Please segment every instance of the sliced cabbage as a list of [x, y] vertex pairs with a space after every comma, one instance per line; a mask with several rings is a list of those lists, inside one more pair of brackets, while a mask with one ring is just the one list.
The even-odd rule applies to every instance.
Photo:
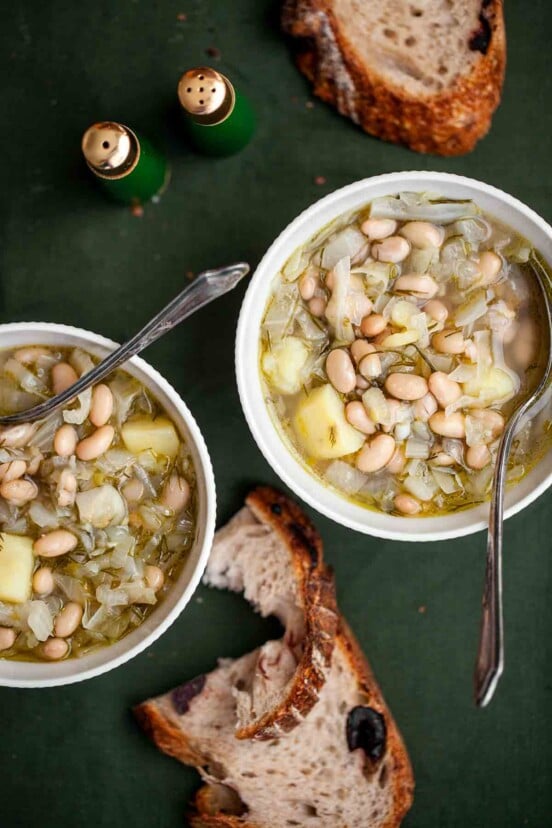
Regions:
[[452, 201], [438, 200], [439, 197], [427, 194], [411, 193], [404, 192], [396, 196], [385, 196], [376, 198], [371, 202], [370, 218], [388, 218], [402, 221], [409, 220], [425, 220], [440, 224], [449, 224], [460, 219], [478, 214], [478, 207], [472, 201]]
[[293, 284], [283, 284], [276, 290], [272, 297], [263, 322], [263, 327], [268, 336], [271, 343], [275, 343], [282, 339], [287, 333], [291, 333], [296, 310], [299, 299], [299, 295], [297, 286], [294, 282]]
[[110, 525], [123, 522], [126, 518], [126, 506], [125, 501], [114, 486], [107, 484], [77, 493], [76, 500], [80, 521], [98, 528], [104, 528]]
[[308, 256], [302, 248], [297, 248], [289, 258], [282, 269], [282, 276], [286, 282], [292, 282], [298, 279], [298, 278], [308, 265]]
[[349, 314], [349, 306], [348, 302], [351, 278], [350, 267], [350, 258], [346, 256], [339, 260], [333, 269], [333, 288], [331, 297], [326, 308], [326, 317], [333, 329], [336, 340], [340, 343], [351, 343], [355, 337], [352, 323]]
[[45, 601], [41, 600], [30, 601], [27, 617], [27, 622], [28, 626], [38, 641], [46, 641], [53, 631], [53, 617]]
[[354, 495], [360, 491], [367, 480], [367, 476], [358, 470], [353, 466], [341, 460], [334, 460], [327, 468], [325, 472], [325, 477], [328, 482], [341, 491], [347, 494]]
[[366, 236], [359, 230], [355, 226], [350, 226], [340, 231], [328, 241], [323, 250], [321, 260], [322, 267], [328, 270], [333, 269], [341, 259], [347, 257], [352, 261], [367, 244]]

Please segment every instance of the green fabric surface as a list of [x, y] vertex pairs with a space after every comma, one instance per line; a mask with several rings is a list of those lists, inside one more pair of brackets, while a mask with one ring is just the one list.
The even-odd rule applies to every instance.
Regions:
[[[509, 58], [503, 99], [488, 137], [466, 158], [425, 157], [371, 138], [317, 100], [311, 108], [309, 87], [296, 70], [278, 24], [278, 4], [269, 0], [51, 1], [22, 0], [3, 4], [0, 43], [1, 160], [4, 185], [0, 199], [0, 321], [49, 320], [81, 326], [122, 341], [184, 286], [187, 272], [244, 259], [255, 265], [271, 241], [298, 212], [327, 192], [365, 176], [395, 170], [432, 169], [466, 174], [506, 189], [551, 221], [551, 67], [552, 5], [546, 0], [509, 0], [507, 11]], [[340, 603], [371, 662], [410, 751], [417, 783], [414, 807], [404, 824], [409, 828], [538, 828], [550, 824], [552, 756], [550, 494], [507, 523], [505, 573], [507, 668], [491, 707], [481, 712], [472, 705], [472, 671], [478, 635], [485, 546], [484, 533], [450, 542], [413, 545], [358, 535], [312, 513], [324, 539], [327, 559], [335, 568]], [[147, 828], [171, 828], [183, 825], [186, 805], [199, 780], [196, 774], [156, 751], [138, 728], [129, 711], [133, 704], [213, 667], [218, 656], [238, 656], [264, 641], [276, 625], [258, 618], [242, 598], [201, 587], [182, 616], [154, 646], [123, 667], [83, 684], [45, 690], [0, 689], [0, 827], [5, 828], [130, 825]], [[235, 512], [252, 483], [278, 483], [250, 436], [239, 405], [233, 370], [233, 337], [245, 284], [155, 344], [144, 356], [179, 390], [195, 415], [209, 447], [217, 479], [220, 525]], [[252, 100], [260, 126], [253, 142], [243, 153], [225, 160], [204, 159], [187, 151], [174, 110], [177, 79], [186, 68], [214, 60], [206, 52], [211, 46], [221, 50], [216, 65]], [[142, 219], [105, 199], [84, 167], [79, 151], [82, 130], [100, 118], [121, 120], [166, 148], [172, 167], [172, 183], [159, 204], [147, 205]]]

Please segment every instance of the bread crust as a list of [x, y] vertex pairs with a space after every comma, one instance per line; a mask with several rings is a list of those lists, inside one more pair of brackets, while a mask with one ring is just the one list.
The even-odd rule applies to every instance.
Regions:
[[257, 487], [246, 499], [246, 503], [258, 520], [268, 526], [279, 535], [289, 551], [299, 590], [302, 594], [305, 611], [305, 633], [301, 658], [287, 693], [279, 704], [260, 718], [236, 731], [237, 738], [266, 740], [278, 737], [296, 727], [317, 702], [319, 692], [325, 681], [325, 673], [330, 664], [338, 621], [333, 573], [330, 568], [323, 563], [321, 538], [315, 527], [295, 503], [272, 487]]
[[[401, 735], [381, 692], [366, 658], [344, 618], [340, 616], [336, 644], [346, 656], [353, 674], [357, 679], [359, 690], [365, 697], [365, 703], [383, 715], [386, 721], [387, 733], [386, 751], [378, 766], [385, 762], [389, 765], [389, 776], [392, 786], [392, 809], [386, 820], [377, 828], [398, 828], [412, 804], [414, 787], [412, 767]], [[148, 735], [161, 750], [186, 764], [202, 768], [210, 759], [193, 749], [184, 735], [163, 712], [156, 700], [150, 700], [135, 708], [135, 714]], [[271, 828], [266, 825], [261, 825], [247, 821], [247, 815], [239, 816], [219, 812], [213, 813], [215, 804], [210, 785], [206, 784], [200, 788], [195, 797], [194, 810], [189, 816], [191, 828]]]
[[493, 112], [499, 104], [506, 63], [506, 42], [502, 0], [483, 0], [482, 11], [490, 30], [490, 40], [487, 52], [478, 59], [468, 75], [458, 78], [449, 89], [423, 97], [415, 97], [381, 77], [363, 62], [341, 28], [332, 9], [332, 0], [286, 0], [283, 7], [282, 26], [287, 33], [300, 40], [301, 48], [297, 58], [299, 68], [313, 84], [316, 96], [336, 107], [341, 114], [350, 117], [367, 132], [387, 141], [405, 145], [418, 152], [450, 156], [465, 154], [473, 149], [478, 140], [489, 131]]

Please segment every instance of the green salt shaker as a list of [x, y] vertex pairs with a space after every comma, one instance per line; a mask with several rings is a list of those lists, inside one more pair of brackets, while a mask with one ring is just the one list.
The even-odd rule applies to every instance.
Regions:
[[120, 202], [137, 205], [149, 200], [162, 191], [168, 182], [169, 169], [166, 159], [144, 138], [139, 136], [126, 126], [115, 122], [101, 122], [92, 125], [85, 133], [82, 140], [82, 149], [87, 165], [103, 188], [111, 197]]
[[191, 144], [199, 152], [212, 156], [225, 156], [233, 154], [245, 147], [252, 137], [255, 129], [255, 117], [249, 102], [239, 93], [225, 76], [210, 67], [200, 67], [186, 71], [180, 79], [178, 86], [178, 97], [184, 116], [186, 131]]

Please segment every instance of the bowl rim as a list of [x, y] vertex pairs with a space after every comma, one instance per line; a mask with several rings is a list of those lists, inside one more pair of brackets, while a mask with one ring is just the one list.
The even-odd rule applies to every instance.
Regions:
[[[179, 419], [185, 429], [188, 442], [197, 455], [194, 463], [198, 477], [202, 476], [202, 487], [204, 491], [204, 502], [199, 511], [203, 511], [203, 522], [194, 544], [198, 550], [195, 566], [186, 581], [179, 585], [179, 580], [184, 577], [185, 567], [172, 588], [180, 590], [180, 595], [171, 608], [157, 622], [151, 623], [155, 617], [155, 610], [163, 610], [163, 601], [144, 622], [117, 642], [90, 653], [91, 658], [105, 652], [105, 657], [99, 664], [87, 667], [88, 654], [81, 658], [67, 659], [57, 662], [26, 662], [0, 658], [0, 686], [23, 688], [40, 688], [72, 684], [99, 676], [120, 666], [139, 654], [156, 641], [174, 622], [189, 602], [200, 582], [209, 557], [214, 536], [216, 519], [216, 487], [212, 464], [204, 438], [194, 417], [184, 401], [170, 383], [152, 366], [139, 356], [132, 356], [122, 369], [129, 363], [147, 378], [147, 385], [154, 393], [158, 392], [169, 400], [179, 417], [171, 416], [179, 426]], [[36, 344], [40, 344], [40, 334], [58, 334], [62, 337], [75, 337], [83, 340], [82, 347], [110, 350], [118, 347], [118, 343], [92, 331], [79, 327], [49, 322], [17, 322], [0, 324], [0, 345], [4, 334], [24, 332], [27, 336], [36, 333]], [[68, 664], [74, 665], [76, 672], [68, 675], [56, 675], [56, 668]], [[2, 664], [10, 666], [10, 676], [2, 676]], [[109, 658], [109, 651], [117, 646], [123, 651]], [[25, 677], [27, 667], [32, 667], [33, 676]], [[149, 630], [143, 637], [140, 633], [149, 622]], [[123, 647], [128, 640], [129, 646]], [[44, 676], [35, 674], [44, 672]]]
[[[370, 191], [380, 187], [390, 194], [412, 185], [427, 189], [427, 185], [464, 187], [472, 190], [474, 201], [480, 196], [492, 198], [520, 213], [543, 234], [548, 238], [552, 250], [552, 227], [533, 210], [515, 197], [494, 186], [472, 178], [451, 173], [417, 170], [387, 173], [362, 179], [331, 192], [307, 207], [281, 231], [263, 256], [250, 280], [239, 314], [235, 344], [235, 369], [240, 403], [254, 440], [267, 461], [282, 481], [305, 502], [321, 514], [348, 528], [380, 538], [417, 542], [444, 540], [465, 536], [488, 528], [489, 502], [453, 514], [422, 518], [416, 520], [386, 515], [355, 504], [322, 482], [305, 468], [291, 453], [276, 430], [264, 401], [258, 368], [258, 333], [257, 318], [264, 309], [269, 289], [276, 272], [274, 260], [278, 258], [280, 266], [302, 241], [296, 241], [286, 250], [287, 243], [316, 216], [333, 205], [341, 204], [334, 217], [362, 205], [344, 204], [347, 199], [353, 200], [366, 190], [366, 203], [375, 197]], [[552, 484], [552, 470], [514, 502], [512, 496], [533, 473], [534, 469], [519, 484], [508, 492], [504, 518], [510, 518], [529, 505]], [[379, 520], [386, 519], [390, 526], [367, 526], [366, 515], [377, 515]], [[315, 232], [316, 228], [304, 231], [304, 242]], [[552, 263], [552, 252], [546, 258]], [[464, 520], [450, 520], [461, 516]]]

